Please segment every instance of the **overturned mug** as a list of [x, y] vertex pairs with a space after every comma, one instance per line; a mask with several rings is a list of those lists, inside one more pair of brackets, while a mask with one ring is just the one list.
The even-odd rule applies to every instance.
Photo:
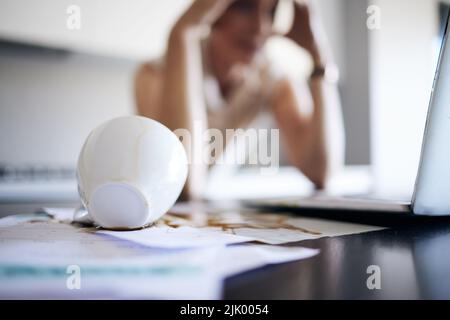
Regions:
[[183, 146], [175, 134], [158, 122], [147, 118], [135, 116], [127, 116], [111, 120], [93, 130], [86, 140], [79, 157], [77, 170], [78, 188], [82, 202], [87, 210], [88, 218], [102, 227], [115, 230], [125, 230], [143, 227], [155, 221], [165, 214], [173, 205], [181, 193], [187, 178], [188, 170], [187, 157]]

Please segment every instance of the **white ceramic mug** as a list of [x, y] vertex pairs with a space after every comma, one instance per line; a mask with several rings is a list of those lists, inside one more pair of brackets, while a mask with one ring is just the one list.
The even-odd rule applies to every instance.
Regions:
[[91, 219], [97, 224], [108, 229], [119, 230], [136, 229], [147, 225], [155, 221], [165, 214], [173, 205], [179, 196], [185, 184], [188, 172], [188, 166], [187, 157], [183, 146], [175, 134], [166, 127], [156, 121], [147, 118], [135, 116], [127, 116], [111, 120], [93, 130], [86, 140], [79, 157], [77, 170], [78, 188], [82, 202], [86, 208]]

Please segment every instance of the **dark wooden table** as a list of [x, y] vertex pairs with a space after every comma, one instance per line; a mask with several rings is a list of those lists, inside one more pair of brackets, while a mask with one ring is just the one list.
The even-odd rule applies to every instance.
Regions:
[[[395, 221], [394, 227], [385, 230], [369, 233], [299, 242], [291, 246], [301, 246], [320, 249], [320, 254], [307, 260], [276, 266], [268, 266], [226, 279], [224, 299], [425, 299], [450, 299], [450, 217], [424, 220]], [[367, 286], [368, 275], [367, 268], [373, 265], [380, 267], [381, 289], [370, 290]], [[24, 206], [7, 205], [5, 213], [31, 213], [35, 209], [46, 206], [42, 204], [30, 204]], [[393, 218], [382, 218], [380, 223], [392, 224]]]
[[[437, 222], [416, 223], [370, 233], [300, 242], [296, 245], [321, 249], [320, 255], [310, 259], [279, 266], [270, 266], [229, 278], [226, 282], [225, 299], [450, 299], [450, 220], [441, 218]], [[367, 281], [370, 275], [366, 270], [373, 265], [380, 267], [381, 289], [368, 290]]]

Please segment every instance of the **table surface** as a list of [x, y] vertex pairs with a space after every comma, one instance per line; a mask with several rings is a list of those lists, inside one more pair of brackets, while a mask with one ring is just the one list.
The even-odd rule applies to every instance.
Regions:
[[[231, 277], [226, 280], [224, 299], [450, 299], [450, 218], [424, 220], [410, 221], [404, 225], [397, 223], [395, 227], [375, 232], [346, 236], [304, 241], [290, 245], [307, 247], [320, 249], [320, 254], [310, 259], [276, 266], [268, 266]], [[366, 270], [373, 265], [380, 267], [381, 289], [368, 290], [367, 281], [370, 275]], [[29, 203], [26, 208], [32, 213], [33, 204]], [[17, 212], [12, 204], [7, 209]], [[18, 206], [21, 213], [25, 213], [22, 206]], [[40, 204], [33, 206], [37, 208], [44, 206]]]
[[[307, 241], [295, 245], [321, 249], [320, 254], [313, 258], [279, 266], [270, 266], [229, 278], [226, 283], [225, 299], [369, 299], [450, 299], [450, 219], [433, 222], [410, 224], [404, 227], [397, 227], [363, 234]], [[368, 267], [374, 265], [380, 267], [381, 289], [368, 289], [367, 282], [372, 273], [368, 275]]]

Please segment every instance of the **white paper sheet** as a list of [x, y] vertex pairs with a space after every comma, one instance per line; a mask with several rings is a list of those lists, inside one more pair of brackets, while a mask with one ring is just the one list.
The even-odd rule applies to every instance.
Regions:
[[[168, 250], [152, 249], [130, 242], [92, 234], [93, 229], [82, 229], [63, 223], [31, 219], [28, 223], [22, 217], [17, 224], [0, 227], [0, 298], [162, 298], [213, 299], [220, 296], [221, 288], [220, 278], [207, 270], [205, 262], [215, 256], [215, 250], [198, 250], [190, 252], [183, 250]], [[81, 269], [81, 290], [69, 290], [65, 284], [70, 275], [65, 272], [69, 265], [78, 265]], [[190, 290], [194, 286], [197, 290]]]
[[217, 232], [225, 232], [240, 236], [246, 237], [255, 241], [267, 244], [283, 244], [326, 237], [333, 237], [377, 231], [385, 229], [384, 227], [374, 226], [321, 219], [293, 216], [280, 213], [260, 213], [255, 211], [232, 208], [215, 208], [207, 205], [191, 204], [181, 203], [173, 207], [168, 215], [164, 216], [159, 225], [170, 225], [175, 227], [188, 226], [204, 229]]
[[123, 240], [131, 241], [152, 247], [165, 248], [189, 248], [206, 247], [250, 242], [254, 239], [223, 232], [216, 232], [213, 230], [194, 228], [186, 226], [178, 228], [173, 228], [166, 226], [153, 226], [141, 230], [131, 231], [109, 231], [103, 230], [97, 231], [97, 234], [102, 235], [107, 235], [122, 239]]
[[[173, 207], [169, 213], [162, 217], [154, 226], [137, 231], [125, 232], [99, 230], [98, 233], [107, 235], [152, 247], [173, 248], [184, 248], [248, 242], [254, 241], [266, 244], [276, 245], [321, 238], [348, 235], [383, 230], [383, 227], [303, 217], [296, 217], [278, 213], [271, 214], [240, 210], [227, 207], [217, 207], [196, 203], [181, 203]], [[63, 209], [46, 209], [53, 217], [66, 217]]]
[[263, 229], [251, 228], [243, 228], [235, 229], [234, 232], [236, 235], [254, 238], [256, 241], [268, 244], [276, 245], [315, 239], [326, 237], [332, 237], [356, 234], [377, 231], [385, 229], [386, 228], [381, 227], [333, 221], [320, 219], [291, 217], [286, 219], [284, 222], [288, 228], [285, 227], [272, 229], [268, 228]]
[[255, 244], [247, 244], [228, 247], [226, 249], [219, 251], [214, 263], [211, 267], [218, 273], [225, 277], [234, 275], [266, 265], [273, 264], [277, 264], [295, 261], [306, 259], [317, 255], [320, 251], [316, 249], [305, 248], [301, 247], [286, 247]]
[[[302, 248], [283, 248], [257, 245], [219, 246], [203, 247], [195, 250], [150, 248], [133, 242], [95, 233], [93, 228], [80, 228], [53, 220], [46, 221], [42, 216], [23, 216], [9, 219], [5, 225], [0, 218], [0, 298], [5, 299], [17, 298], [22, 299], [67, 299], [143, 299], [155, 298], [166, 299], [217, 299], [221, 297], [224, 279], [228, 276], [270, 264], [301, 260], [317, 254], [317, 250]], [[66, 273], [69, 266], [79, 266], [81, 274], [81, 290], [70, 290], [66, 284], [71, 274]]]

